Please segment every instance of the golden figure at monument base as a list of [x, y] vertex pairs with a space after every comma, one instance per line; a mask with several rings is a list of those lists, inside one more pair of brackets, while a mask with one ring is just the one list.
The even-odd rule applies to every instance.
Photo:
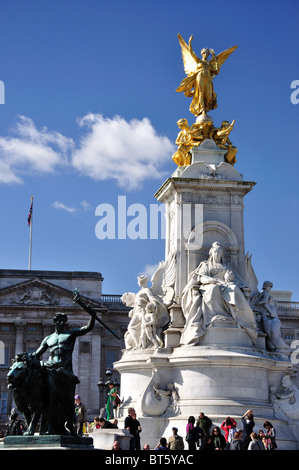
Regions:
[[234, 120], [230, 125], [229, 121], [223, 121], [220, 128], [214, 127], [212, 120], [204, 120], [201, 122], [197, 122], [190, 126], [188, 125], [188, 121], [185, 119], [180, 119], [177, 123], [178, 127], [181, 129], [178, 135], [175, 143], [179, 146], [172, 158], [175, 163], [179, 166], [187, 166], [191, 164], [191, 149], [200, 145], [204, 140], [209, 139], [213, 140], [218, 147], [228, 151], [225, 155], [225, 161], [233, 166], [236, 162], [236, 158], [237, 148], [232, 143], [228, 137], [234, 126], [235, 122]]

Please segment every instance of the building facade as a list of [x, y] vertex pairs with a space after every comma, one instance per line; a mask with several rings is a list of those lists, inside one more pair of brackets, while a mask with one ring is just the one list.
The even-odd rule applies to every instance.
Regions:
[[[113, 363], [120, 359], [124, 345], [123, 337], [129, 320], [128, 315], [128, 309], [121, 301], [121, 295], [102, 295], [103, 276], [99, 273], [92, 272], [33, 271], [28, 270], [0, 270], [0, 431], [5, 428], [11, 409], [14, 405], [12, 393], [7, 389], [7, 375], [11, 362], [18, 353], [36, 351], [43, 339], [54, 331], [53, 316], [58, 312], [63, 312], [67, 314], [69, 328], [83, 327], [89, 320], [89, 314], [73, 301], [75, 289], [79, 290], [80, 296], [85, 304], [91, 305], [104, 324], [96, 323], [94, 329], [89, 333], [77, 339], [73, 354], [73, 370], [80, 380], [76, 390], [87, 407], [89, 419], [92, 421], [106, 401], [106, 394], [105, 387], [97, 387], [100, 379], [107, 380], [106, 373], [108, 368], [113, 369]], [[120, 340], [115, 337], [105, 326], [107, 326], [119, 336]], [[118, 372], [113, 372], [112, 378], [119, 380]], [[47, 361], [47, 354], [43, 354], [42, 360]]]
[[[0, 431], [5, 429], [11, 409], [14, 405], [12, 393], [7, 389], [7, 374], [12, 360], [19, 352], [34, 352], [45, 337], [54, 331], [53, 316], [59, 311], [67, 314], [70, 328], [81, 327], [89, 321], [89, 315], [73, 301], [76, 288], [85, 304], [90, 304], [104, 323], [122, 339], [118, 340], [106, 327], [97, 322], [92, 332], [78, 338], [73, 353], [73, 370], [80, 380], [76, 390], [88, 408], [88, 418], [91, 422], [94, 416], [98, 415], [106, 400], [105, 387], [98, 387], [100, 379], [105, 383], [107, 368], [113, 369], [113, 363], [120, 359], [124, 348], [124, 336], [129, 320], [128, 309], [121, 301], [121, 295], [106, 295], [102, 293], [103, 278], [101, 273], [89, 272], [39, 271], [19, 270], [0, 270]], [[299, 302], [293, 302], [291, 292], [273, 291], [272, 293], [277, 302], [277, 309], [281, 322], [281, 332], [285, 342], [291, 346], [299, 339]], [[113, 372], [112, 378], [120, 381], [119, 373]], [[47, 361], [46, 353], [41, 359]], [[299, 379], [296, 384], [299, 388]]]

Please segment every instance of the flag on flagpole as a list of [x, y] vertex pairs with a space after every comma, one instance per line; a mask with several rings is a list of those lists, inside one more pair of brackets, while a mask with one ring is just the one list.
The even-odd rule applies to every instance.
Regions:
[[29, 210], [28, 221], [28, 226], [30, 226], [31, 222], [33, 207], [33, 197], [31, 197], [31, 205]]
[[30, 231], [29, 250], [29, 258], [28, 269], [31, 270], [31, 265], [32, 247], [32, 231], [33, 213], [33, 196], [31, 196], [31, 203], [29, 211], [28, 220], [28, 226], [30, 227]]

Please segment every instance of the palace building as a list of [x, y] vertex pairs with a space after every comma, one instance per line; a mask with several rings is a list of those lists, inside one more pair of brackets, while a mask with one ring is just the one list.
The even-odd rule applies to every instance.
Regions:
[[[121, 295], [102, 295], [103, 276], [97, 272], [79, 272], [23, 270], [0, 270], [0, 430], [4, 430], [11, 410], [14, 405], [12, 393], [7, 389], [7, 374], [12, 361], [18, 352], [35, 352], [43, 339], [54, 331], [53, 316], [58, 312], [63, 312], [67, 314], [69, 328], [74, 328], [83, 326], [88, 323], [90, 317], [86, 311], [73, 301], [76, 288], [79, 292], [82, 301], [93, 308], [104, 325], [96, 321], [94, 329], [89, 333], [77, 339], [73, 354], [73, 371], [79, 378], [80, 382], [77, 386], [76, 391], [81, 397], [82, 401], [87, 407], [91, 422], [94, 416], [99, 415], [99, 409], [104, 406], [106, 395], [105, 387], [98, 387], [100, 379], [107, 380], [106, 372], [109, 367], [113, 373], [112, 379], [120, 380], [119, 373], [112, 371], [113, 363], [120, 359], [124, 343], [124, 335], [129, 320], [128, 309], [121, 301]], [[120, 339], [114, 336], [105, 326], [109, 327]], [[44, 354], [41, 359], [46, 362], [48, 354]]]

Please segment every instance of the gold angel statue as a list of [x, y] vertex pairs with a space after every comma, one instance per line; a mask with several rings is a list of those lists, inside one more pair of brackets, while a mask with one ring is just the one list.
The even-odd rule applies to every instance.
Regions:
[[[213, 81], [214, 76], [219, 74], [220, 68], [231, 54], [238, 46], [234, 46], [217, 55], [216, 56], [214, 50], [205, 48], [201, 50], [202, 59], [197, 57], [192, 48], [192, 43], [193, 37], [191, 34], [188, 46], [180, 34], [178, 36], [181, 48], [184, 67], [185, 72], [187, 76], [176, 90], [179, 92], [184, 92], [186, 97], [191, 97], [192, 101], [190, 105], [190, 112], [196, 116], [207, 115], [207, 112], [216, 108], [217, 106], [217, 96], [213, 88]], [[212, 58], [208, 61], [210, 53], [211, 53]]]

